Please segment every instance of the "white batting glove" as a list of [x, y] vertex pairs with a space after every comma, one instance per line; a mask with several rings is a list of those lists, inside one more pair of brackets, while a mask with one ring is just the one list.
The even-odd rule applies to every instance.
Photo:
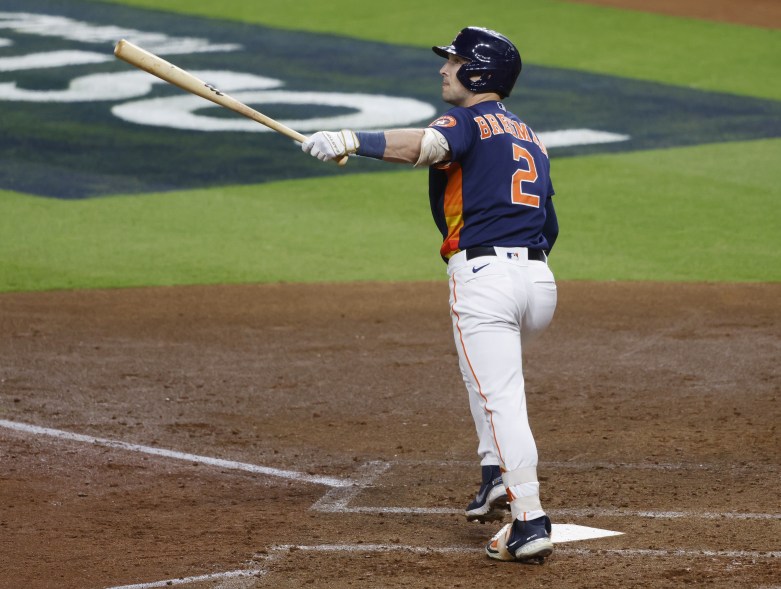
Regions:
[[340, 159], [346, 155], [354, 154], [357, 150], [359, 146], [359, 142], [354, 132], [350, 130], [343, 130], [339, 132], [320, 131], [315, 133], [302, 143], [302, 150], [322, 161], [328, 161], [336, 159]]

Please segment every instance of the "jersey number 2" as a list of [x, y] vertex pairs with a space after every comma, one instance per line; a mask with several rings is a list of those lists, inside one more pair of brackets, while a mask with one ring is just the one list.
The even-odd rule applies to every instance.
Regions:
[[532, 207], [539, 208], [540, 204], [540, 197], [534, 194], [523, 192], [523, 182], [535, 182], [538, 177], [533, 157], [525, 148], [513, 143], [513, 159], [518, 163], [521, 159], [525, 160], [528, 166], [528, 170], [520, 169], [516, 170], [512, 177], [512, 183], [511, 194], [513, 203]]

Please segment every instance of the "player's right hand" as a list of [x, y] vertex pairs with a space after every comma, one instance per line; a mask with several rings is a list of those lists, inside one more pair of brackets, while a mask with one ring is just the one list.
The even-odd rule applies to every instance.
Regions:
[[343, 130], [339, 132], [318, 131], [302, 143], [302, 150], [322, 161], [328, 161], [342, 158], [346, 155], [354, 154], [357, 150], [359, 146], [359, 142], [354, 132], [350, 130]]

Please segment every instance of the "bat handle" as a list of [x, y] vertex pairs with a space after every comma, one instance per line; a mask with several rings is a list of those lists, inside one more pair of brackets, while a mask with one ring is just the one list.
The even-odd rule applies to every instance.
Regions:
[[[289, 136], [296, 141], [300, 143], [304, 143], [307, 139], [307, 137], [296, 131], [290, 130]], [[348, 159], [348, 155], [344, 155], [339, 160], [335, 160], [338, 166], [343, 167], [347, 165]]]

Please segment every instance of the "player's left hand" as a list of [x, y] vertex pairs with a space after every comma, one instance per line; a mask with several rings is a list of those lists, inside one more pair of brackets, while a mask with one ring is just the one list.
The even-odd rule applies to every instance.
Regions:
[[328, 161], [336, 159], [340, 159], [346, 155], [354, 154], [357, 150], [359, 146], [359, 142], [354, 132], [350, 130], [343, 130], [339, 132], [320, 131], [315, 133], [302, 143], [302, 150], [322, 161]]

